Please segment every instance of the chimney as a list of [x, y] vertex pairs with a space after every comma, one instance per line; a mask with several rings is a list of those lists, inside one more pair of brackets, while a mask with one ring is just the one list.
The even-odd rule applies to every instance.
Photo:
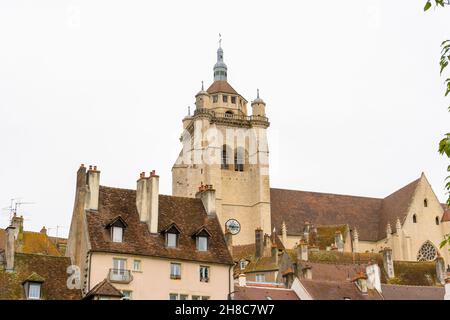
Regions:
[[158, 233], [158, 224], [159, 202], [159, 177], [154, 170], [150, 172], [150, 176], [148, 177], [145, 176], [145, 172], [142, 172], [138, 181], [137, 180], [136, 201], [137, 211], [138, 211], [141, 222], [147, 222], [150, 233]]
[[380, 293], [382, 292], [381, 283], [381, 275], [379, 266], [375, 263], [371, 263], [366, 267], [367, 281], [367, 285], [368, 289], [375, 289]]
[[240, 274], [239, 275], [238, 282], [240, 287], [245, 287], [246, 285], [246, 275], [242, 273]]
[[200, 198], [201, 199], [206, 212], [207, 212], [208, 216], [214, 216], [216, 213], [216, 201], [215, 190], [212, 185], [205, 185], [201, 184], [199, 188], [199, 190], [196, 195], [196, 198]]
[[309, 243], [309, 239], [310, 225], [308, 221], [307, 220], [304, 224], [303, 234], [304, 240], [307, 242], [305, 243]]
[[435, 264], [436, 270], [437, 280], [440, 284], [445, 285], [445, 280], [447, 275], [446, 273], [445, 266], [445, 262], [443, 258], [439, 255], [438, 256], [435, 260]]
[[306, 265], [306, 266], [302, 268], [302, 275], [304, 279], [308, 280], [312, 280], [312, 267], [308, 265]]
[[301, 241], [297, 247], [297, 260], [302, 261], [308, 261], [308, 245], [306, 242], [302, 241]]
[[15, 212], [11, 220], [11, 226], [15, 227], [14, 234], [15, 239], [21, 240], [23, 233], [23, 220], [24, 222], [23, 216], [18, 217]]
[[271, 255], [273, 262], [274, 260], [275, 265], [278, 265], [278, 249], [275, 243], [273, 243], [271, 247]]
[[257, 259], [263, 256], [264, 248], [264, 236], [263, 231], [261, 228], [257, 228], [255, 231], [255, 247], [256, 245], [255, 254], [255, 258]]
[[225, 232], [225, 241], [229, 252], [231, 256], [233, 255], [232, 251], [233, 247], [233, 243], [232, 238], [233, 236], [229, 229]]
[[47, 230], [44, 225], [40, 231], [41, 234], [45, 234], [46, 236], [47, 232]]
[[344, 247], [343, 236], [341, 232], [342, 231], [336, 231], [335, 234], [335, 245], [336, 249], [340, 252], [343, 252]]
[[367, 282], [367, 277], [365, 273], [361, 271], [355, 276], [355, 278], [351, 281], [353, 281], [361, 292], [362, 294], [366, 294], [368, 293]]
[[85, 208], [88, 210], [98, 210], [99, 192], [100, 175], [100, 171], [97, 170], [97, 166], [89, 166], [89, 170], [87, 171], [86, 180], [87, 188], [86, 201]]
[[6, 271], [9, 272], [13, 272], [14, 268], [15, 245], [15, 228], [14, 226], [10, 226], [6, 228], [6, 238], [5, 251], [6, 267]]
[[394, 269], [394, 265], [392, 255], [392, 249], [387, 247], [385, 247], [382, 252], [383, 254], [383, 266], [388, 278], [390, 279], [395, 277]]

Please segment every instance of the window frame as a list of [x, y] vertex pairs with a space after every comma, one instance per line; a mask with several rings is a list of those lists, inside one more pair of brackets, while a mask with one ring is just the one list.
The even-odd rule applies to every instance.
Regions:
[[[41, 300], [42, 294], [42, 283], [36, 282], [28, 282], [27, 285], [27, 299], [30, 300]], [[32, 290], [32, 288], [37, 288], [38, 290], [38, 296], [31, 296]]]
[[[181, 267], [181, 263], [175, 262], [171, 262], [170, 265], [170, 279], [175, 280], [180, 280], [181, 278], [181, 271], [182, 273]], [[178, 275], [177, 272], [172, 272], [174, 271], [178, 271]]]
[[[123, 243], [124, 228], [119, 226], [112, 226], [111, 229], [111, 238], [114, 243]], [[118, 233], [115, 231], [117, 231], [120, 230], [120, 241], [118, 241], [119, 239], [115, 237], [118, 237]]]
[[[255, 282], [263, 282], [267, 281], [265, 279], [265, 274], [261, 273], [259, 273], [255, 275]], [[262, 279], [262, 280], [259, 279], [263, 278]]]
[[[142, 270], [141, 265], [142, 267], [142, 263], [141, 260], [137, 259], [134, 259], [133, 262], [133, 271], [136, 272], [141, 272]], [[136, 263], [137, 263], [139, 267], [137, 269], [136, 267]]]
[[[209, 248], [209, 237], [205, 235], [197, 235], [196, 238], [196, 247], [197, 251], [202, 252], [207, 252]], [[205, 248], [203, 251], [201, 247], [200, 249], [201, 239], [204, 239], [205, 241]]]
[[212, 96], [213, 100], [213, 103], [218, 103], [218, 95], [214, 95]]
[[[169, 300], [179, 300], [179, 295], [176, 293], [169, 293]], [[173, 296], [175, 299], [172, 299]]]
[[210, 266], [200, 265], [199, 270], [200, 282], [203, 282], [208, 283], [210, 280]]
[[[178, 247], [179, 235], [178, 233], [172, 232], [166, 232], [166, 247], [169, 248], [176, 248]], [[175, 245], [169, 245], [169, 240], [171, 236], [174, 236], [175, 238]]]
[[[123, 300], [132, 300], [132, 292], [134, 291], [128, 290], [122, 290], [122, 295], [124, 296], [120, 299]], [[127, 297], [125, 293], [128, 293], [128, 295]]]

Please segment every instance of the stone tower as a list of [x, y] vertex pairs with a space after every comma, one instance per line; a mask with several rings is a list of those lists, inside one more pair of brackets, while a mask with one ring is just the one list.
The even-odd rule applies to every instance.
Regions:
[[[223, 49], [219, 46], [217, 53], [217, 62], [214, 67], [214, 81], [206, 91], [202, 88], [195, 97], [196, 108], [193, 114], [183, 118], [183, 132], [180, 139], [183, 145], [182, 151], [172, 169], [172, 191], [174, 196], [197, 197], [201, 185], [211, 185], [215, 192], [217, 215], [224, 231], [230, 223], [236, 227], [235, 219], [240, 225], [240, 230], [233, 238], [233, 244], [237, 245], [254, 243], [255, 229], [262, 228], [264, 232], [270, 234], [271, 230], [268, 150], [266, 129], [270, 126], [265, 112], [266, 104], [259, 96], [259, 89], [256, 99], [251, 102], [252, 114], [247, 113], [247, 100], [232, 88], [227, 79], [227, 67], [224, 61]], [[233, 228], [235, 233], [239, 228]]]

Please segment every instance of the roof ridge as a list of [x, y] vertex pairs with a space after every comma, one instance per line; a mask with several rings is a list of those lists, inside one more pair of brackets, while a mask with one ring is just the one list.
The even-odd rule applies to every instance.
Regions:
[[342, 194], [325, 192], [310, 191], [300, 190], [289, 189], [275, 188], [269, 188], [272, 190], [292, 191], [297, 192], [310, 193], [324, 195], [329, 195], [345, 197], [349, 197], [360, 198], [378, 200], [383, 200], [383, 198], [379, 198], [366, 196], [362, 196], [346, 194]]
[[29, 253], [19, 252], [15, 252], [15, 255], [30, 255], [42, 257], [59, 258], [70, 259], [70, 257], [63, 256], [59, 255], [44, 254], [40, 253]]

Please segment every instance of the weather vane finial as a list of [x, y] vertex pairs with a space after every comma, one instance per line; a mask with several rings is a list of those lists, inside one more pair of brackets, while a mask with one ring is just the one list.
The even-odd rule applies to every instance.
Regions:
[[221, 47], [222, 37], [220, 32], [219, 35], [219, 47]]
[[259, 92], [259, 87], [257, 90], [257, 99], [261, 98], [260, 97]]
[[201, 90], [204, 91], [204, 84], [203, 80], [201, 81], [202, 87], [201, 85]]

